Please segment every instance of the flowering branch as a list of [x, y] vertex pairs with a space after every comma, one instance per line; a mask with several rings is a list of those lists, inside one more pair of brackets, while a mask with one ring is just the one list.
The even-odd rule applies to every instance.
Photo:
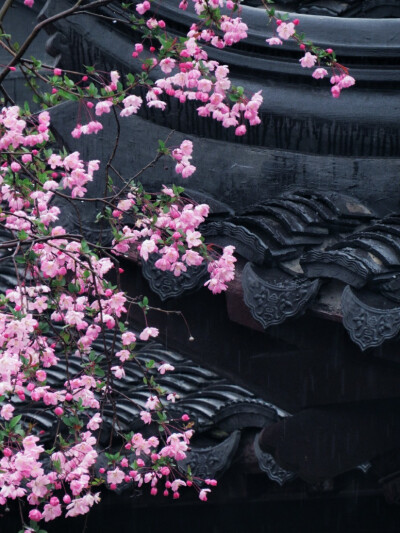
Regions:
[[[168, 35], [165, 22], [152, 14], [149, 0], [136, 5], [134, 14], [123, 4], [125, 23], [143, 34], [143, 41], [133, 45], [133, 60], [143, 59], [139, 71], [122, 78], [118, 71], [100, 72], [89, 66], [80, 73], [46, 68], [39, 61], [23, 57], [29, 45], [46, 25], [66, 17], [94, 11], [112, 0], [98, 0], [84, 5], [78, 0], [71, 8], [38, 23], [19, 49], [8, 36], [2, 46], [12, 57], [0, 75], [0, 88], [8, 73], [18, 67], [29, 77], [35, 100], [45, 109], [36, 116], [14, 105], [4, 106], [0, 113], [0, 233], [5, 236], [0, 249], [10, 251], [0, 261], [14, 266], [15, 285], [0, 296], [0, 419], [0, 506], [16, 499], [27, 502], [29, 512], [20, 506], [24, 533], [39, 532], [39, 522], [85, 514], [100, 501], [99, 485], [107, 485], [112, 491], [122, 484], [148, 485], [153, 496], [159, 492], [177, 499], [183, 486], [194, 487], [202, 501], [206, 501], [215, 480], [201, 480], [179, 468], [179, 462], [187, 457], [194, 426], [185, 412], [179, 419], [170, 417], [168, 407], [178, 396], [157, 384], [157, 377], [175, 369], [170, 364], [141, 359], [137, 345], [158, 337], [158, 329], [147, 323], [148, 297], [131, 297], [120, 290], [119, 257], [133, 251], [144, 262], [157, 253], [156, 267], [177, 277], [192, 267], [207, 263], [209, 278], [205, 284], [214, 294], [226, 290], [234, 275], [234, 246], [228, 246], [221, 250], [206, 244], [199, 228], [209, 214], [208, 204], [195, 205], [182, 197], [183, 187], [165, 186], [156, 194], [148, 194], [136, 180], [162, 157], [173, 159], [176, 173], [186, 180], [197, 170], [192, 162], [193, 144], [189, 139], [172, 148], [160, 140], [157, 156], [131, 179], [125, 179], [113, 165], [118, 146], [119, 120], [137, 114], [141, 106], [165, 110], [168, 96], [181, 102], [193, 101], [200, 116], [211, 117], [240, 136], [245, 135], [248, 127], [260, 124], [261, 92], [248, 97], [242, 87], [233, 87], [229, 77], [229, 67], [209, 58], [203, 43], [219, 48], [233, 46], [247, 37], [247, 27], [240, 17], [240, 2], [229, 0], [193, 0], [199, 20], [193, 23], [183, 40]], [[86, 198], [87, 189], [101, 166], [98, 160], [83, 161], [79, 153], [54, 148], [47, 108], [66, 100], [75, 101], [88, 118], [85, 124], [78, 120], [71, 134], [75, 139], [102, 131], [101, 115], [113, 113], [117, 122], [117, 136], [106, 166], [106, 191], [99, 198]], [[331, 49], [321, 50], [295, 31], [299, 21], [277, 16], [266, 0], [267, 15], [276, 23], [277, 36], [267, 40], [272, 46], [293, 38], [305, 55], [299, 60], [303, 68], [318, 66], [313, 72], [314, 79], [326, 76], [323, 65], [333, 69], [332, 94], [338, 96], [341, 89], [354, 83]], [[109, 226], [113, 241], [106, 247], [100, 237], [94, 244], [58, 225], [61, 212], [55, 201], [58, 196], [73, 206], [77, 201], [101, 203], [96, 222]], [[131, 365], [140, 368], [148, 396], [139, 409], [144, 432], [123, 433], [116, 398], [124, 395], [119, 386]], [[26, 414], [27, 404], [54, 417], [56, 432], [51, 450], [45, 451], [45, 440]], [[138, 305], [145, 314], [146, 326], [141, 332], [130, 331], [127, 321], [130, 306]], [[53, 383], [50, 369], [61, 369], [65, 378], [62, 384]], [[124, 184], [118, 190], [111, 181], [112, 170]], [[0, 12], [0, 23], [11, 2], [7, 0]], [[149, 42], [150, 57], [144, 57], [144, 42]], [[44, 81], [49, 89], [43, 91], [35, 81]], [[188, 0], [181, 0], [180, 9], [187, 9]], [[228, 8], [229, 15], [220, 13], [222, 7]], [[34, 0], [25, 0], [31, 8]]]

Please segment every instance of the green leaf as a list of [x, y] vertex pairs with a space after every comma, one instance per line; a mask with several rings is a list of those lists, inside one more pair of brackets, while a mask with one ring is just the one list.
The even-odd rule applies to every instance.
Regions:
[[78, 293], [80, 290], [80, 286], [78, 284], [70, 283], [68, 285], [68, 291], [72, 293]]
[[83, 239], [81, 242], [81, 251], [84, 253], [90, 253], [91, 250], [90, 249], [86, 240]]
[[65, 85], [69, 88], [73, 88], [75, 85], [75, 84], [68, 76], [64, 75], [64, 81]]
[[13, 417], [9, 423], [9, 428], [11, 429], [15, 427], [21, 419], [22, 415], [18, 415], [14, 417]]
[[98, 90], [94, 84], [95, 83], [91, 83], [88, 88], [87, 91], [87, 92], [89, 96], [94, 97], [98, 96]]
[[76, 101], [78, 101], [79, 100], [77, 96], [61, 89], [60, 88], [56, 94], [62, 97], [67, 100]]
[[96, 365], [94, 373], [96, 376], [103, 377], [105, 376], [105, 372], [101, 367], [97, 366]]

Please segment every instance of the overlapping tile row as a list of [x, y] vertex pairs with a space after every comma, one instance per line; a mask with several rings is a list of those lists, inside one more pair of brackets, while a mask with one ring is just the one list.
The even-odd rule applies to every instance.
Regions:
[[[280, 324], [290, 318], [298, 317], [318, 300], [319, 295], [329, 281], [338, 281], [343, 294], [340, 312], [343, 318], [343, 323], [353, 341], [363, 350], [378, 346], [386, 340], [394, 337], [400, 332], [400, 215], [392, 215], [380, 218], [367, 206], [354, 198], [334, 192], [316, 192], [298, 189], [275, 198], [262, 200], [239, 213], [232, 213], [231, 208], [215, 201], [209, 221], [203, 225], [202, 232], [207, 241], [221, 246], [234, 245], [237, 253], [246, 263], [240, 273], [244, 300], [254, 318], [265, 328]], [[166, 278], [160, 283], [160, 276], [153, 265], [144, 264], [143, 271], [153, 290], [164, 300], [201, 288], [206, 271], [190, 273], [186, 279]], [[196, 202], [204, 199], [194, 192], [192, 197]]]
[[[196, 439], [186, 462], [190, 462], [196, 475], [210, 477], [220, 474], [229, 466], [239, 443], [241, 431], [249, 427], [261, 428], [277, 421], [286, 414], [273, 405], [258, 398], [248, 390], [232, 383], [213, 372], [174, 352], [165, 349], [161, 344], [155, 343], [142, 347], [137, 351], [136, 360], [124, 364], [126, 375], [125, 380], [115, 381], [114, 405], [107, 404], [103, 412], [104, 428], [103, 435], [104, 445], [108, 442], [112, 424], [116, 424], [119, 432], [126, 433], [132, 431], [141, 432], [146, 435], [151, 429], [141, 420], [140, 415], [150, 394], [148, 387], [143, 382], [143, 373], [140, 367], [153, 360], [155, 369], [164, 362], [175, 366], [175, 371], [157, 376], [157, 381], [166, 391], [177, 393], [177, 401], [169, 406], [170, 416], [178, 418], [184, 413], [188, 414], [193, 422], [197, 437], [201, 439], [201, 445], [196, 445]], [[17, 408], [18, 413], [22, 413], [25, 424], [33, 426], [34, 431], [41, 434], [42, 439], [52, 441], [59, 420], [53, 411], [54, 406], [46, 406], [41, 403], [20, 402]], [[62, 388], [66, 380], [66, 360], [60, 354], [60, 363], [55, 367], [47, 369], [47, 386], [58, 388]], [[82, 369], [82, 362], [79, 357], [73, 356], [68, 359], [69, 375], [79, 375]], [[102, 341], [93, 344], [95, 352], [101, 354], [103, 350]], [[271, 472], [276, 468], [271, 462]], [[112, 335], [108, 341], [112, 343]]]

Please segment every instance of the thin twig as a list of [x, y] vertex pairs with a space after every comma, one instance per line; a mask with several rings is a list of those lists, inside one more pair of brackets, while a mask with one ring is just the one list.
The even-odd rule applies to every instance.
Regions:
[[[7, 66], [3, 70], [0, 75], [0, 85], [11, 70], [9, 68], [17, 64], [41, 30], [46, 27], [46, 26], [59, 20], [79, 13], [80, 6], [83, 0], [78, 0], [71, 8], [46, 19], [37, 24], [21, 46], [16, 54]], [[84, 6], [85, 11], [93, 9], [111, 3], [112, 0], [97, 0]]]
[[8, 10], [11, 6], [13, 2], [13, 0], [6, 0], [2, 7], [0, 11], [0, 24], [1, 24], [4, 18], [4, 17]]

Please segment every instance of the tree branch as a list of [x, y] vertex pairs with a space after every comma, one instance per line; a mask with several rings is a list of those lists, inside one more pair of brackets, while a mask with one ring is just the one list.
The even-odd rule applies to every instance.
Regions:
[[13, 2], [13, 0], [6, 0], [2, 7], [0, 11], [0, 24], [1, 24], [4, 18], [4, 17], [8, 10], [11, 6]]
[[73, 7], [46, 19], [37, 24], [8, 65], [4, 68], [0, 74], [0, 84], [1, 84], [10, 71], [10, 67], [16, 65], [41, 30], [48, 25], [61, 19], [81, 12], [79, 11], [87, 11], [111, 3], [112, 0], [98, 0], [85, 5], [80, 10], [80, 6], [83, 0], [78, 0]]

